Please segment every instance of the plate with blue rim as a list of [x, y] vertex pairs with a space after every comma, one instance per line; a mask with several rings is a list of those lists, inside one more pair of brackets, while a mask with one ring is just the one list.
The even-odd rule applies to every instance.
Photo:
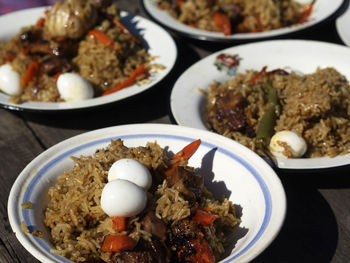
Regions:
[[[253, 152], [244, 146], [217, 134], [206, 131], [176, 125], [160, 124], [133, 124], [106, 128], [81, 134], [66, 140], [46, 150], [29, 163], [19, 175], [11, 189], [8, 201], [8, 211], [10, 224], [14, 233], [22, 245], [36, 258], [42, 262], [71, 262], [67, 259], [50, 252], [53, 248], [48, 230], [43, 226], [43, 211], [46, 205], [46, 198], [49, 187], [55, 184], [58, 176], [74, 167], [70, 156], [92, 155], [98, 149], [105, 148], [112, 140], [121, 139], [127, 147], [145, 146], [147, 142], [156, 142], [163, 148], [175, 153], [194, 140], [201, 139], [201, 144], [196, 152], [191, 158], [188, 165], [199, 169], [199, 174], [203, 176], [205, 185], [215, 196], [224, 194], [240, 210], [239, 215], [241, 222], [230, 237], [231, 244], [226, 253], [226, 257], [220, 262], [247, 262], [253, 259], [269, 246], [279, 232], [283, 224], [286, 212], [286, 196], [280, 180], [274, 171], [266, 162]], [[30, 233], [37, 229], [43, 233], [44, 237], [40, 238]], [[33, 205], [31, 209], [26, 209], [21, 205], [30, 201]], [[22, 231], [21, 224], [25, 224], [29, 230], [28, 235]]]

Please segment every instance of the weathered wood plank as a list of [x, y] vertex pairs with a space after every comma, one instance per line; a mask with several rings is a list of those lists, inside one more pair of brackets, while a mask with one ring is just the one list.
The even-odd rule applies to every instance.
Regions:
[[37, 262], [21, 245], [13, 233], [8, 221], [7, 208], [7, 202], [9, 193], [12, 185], [23, 168], [33, 159], [44, 150], [38, 142], [32, 132], [18, 115], [2, 109], [0, 111], [0, 154], [1, 152], [0, 162], [1, 179], [0, 188], [0, 262]]

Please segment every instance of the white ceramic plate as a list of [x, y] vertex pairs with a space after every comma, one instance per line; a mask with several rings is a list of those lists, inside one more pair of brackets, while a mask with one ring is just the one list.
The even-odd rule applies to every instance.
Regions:
[[[157, 2], [154, 0], [143, 0], [142, 2], [145, 10], [154, 20], [166, 27], [178, 33], [191, 38], [208, 41], [229, 42], [233, 43], [233, 42], [253, 40], [276, 37], [293, 33], [312, 27], [332, 17], [341, 6], [344, 0], [317, 0], [313, 7], [313, 11], [308, 20], [308, 21], [302, 24], [264, 32], [250, 33], [244, 33], [234, 34], [230, 36], [226, 36], [221, 33], [206, 31], [190, 27], [180, 22], [164, 11], [157, 8]], [[310, 3], [312, 0], [297, 0], [301, 3]]]
[[342, 41], [348, 46], [350, 46], [350, 26], [349, 28], [350, 22], [350, 4], [347, 9], [341, 16], [337, 18], [336, 23], [336, 25], [337, 31]]
[[[75, 110], [89, 108], [103, 105], [119, 101], [135, 95], [149, 89], [163, 79], [170, 71], [174, 66], [177, 56], [177, 50], [175, 42], [169, 34], [162, 28], [156, 24], [142, 17], [132, 15], [125, 12], [121, 13], [123, 23], [132, 33], [136, 33], [148, 47], [148, 52], [156, 58], [153, 62], [164, 66], [165, 70], [160, 70], [151, 76], [149, 84], [139, 86], [135, 85], [131, 86], [120, 91], [107, 96], [99, 97], [79, 102], [46, 103], [42, 102], [27, 102], [20, 104], [13, 104], [8, 102], [10, 97], [0, 92], [0, 106], [13, 110], [36, 111], [40, 111], [49, 112], [54, 111]], [[17, 34], [22, 27], [34, 24], [43, 14], [46, 8], [40, 7], [38, 8], [28, 9], [11, 13], [0, 17], [0, 23], [1, 27], [0, 36], [0, 41], [7, 41]]]
[[[181, 125], [207, 130], [204, 120], [205, 100], [205, 96], [201, 93], [199, 89], [206, 91], [208, 86], [215, 80], [221, 82], [228, 81], [231, 77], [223, 71], [218, 71], [214, 64], [215, 59], [217, 55], [223, 53], [233, 55], [237, 53], [241, 59], [237, 72], [242, 73], [249, 69], [261, 70], [263, 66], [267, 65], [269, 70], [280, 68], [287, 68], [306, 74], [313, 73], [319, 67], [334, 67], [350, 81], [350, 49], [344, 46], [321, 42], [297, 40], [274, 40], [236, 46], [215, 53], [201, 60], [185, 71], [175, 83], [171, 95], [171, 111], [177, 123]], [[335, 167], [350, 164], [350, 154], [331, 158], [324, 157], [320, 158], [281, 159], [277, 159], [279, 168], [292, 169], [314, 169]]]
[[[190, 142], [199, 138], [203, 141], [196, 153], [191, 157], [189, 165], [200, 168], [200, 174], [204, 176], [205, 184], [214, 194], [220, 195], [225, 194], [236, 205], [240, 206], [242, 214], [241, 218], [242, 222], [232, 238], [236, 242], [229, 256], [221, 262], [248, 262], [258, 255], [269, 245], [279, 232], [284, 220], [286, 209], [286, 199], [283, 187], [277, 175], [260, 157], [245, 147], [222, 136], [206, 131], [176, 125], [156, 124], [136, 124], [107, 128], [83, 134], [64, 141], [43, 152], [29, 164], [25, 168], [18, 177], [11, 190], [8, 201], [8, 212], [10, 224], [16, 236], [25, 248], [35, 257], [42, 262], [71, 262], [50, 252], [51, 244], [48, 239], [48, 234], [43, 225], [43, 210], [45, 206], [45, 196], [50, 186], [56, 183], [55, 179], [64, 171], [71, 169], [73, 164], [69, 156], [92, 155], [97, 149], [106, 147], [112, 139], [122, 138], [126, 146], [145, 146], [147, 142], [156, 142], [160, 145], [175, 153], [179, 151]], [[43, 230], [45, 235], [42, 240], [30, 234], [26, 235], [22, 231], [20, 226], [22, 221], [31, 229]], [[34, 204], [33, 209], [22, 209], [21, 204], [28, 201]]]

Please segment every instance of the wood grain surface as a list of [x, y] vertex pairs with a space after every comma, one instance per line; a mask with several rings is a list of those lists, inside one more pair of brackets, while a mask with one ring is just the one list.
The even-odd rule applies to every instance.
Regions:
[[[84, 132], [106, 127], [123, 124], [152, 122], [161, 123], [174, 123], [169, 109], [169, 98], [172, 86], [177, 77], [193, 63], [217, 50], [227, 47], [221, 44], [210, 44], [178, 37], [173, 35], [178, 46], [179, 58], [175, 68], [168, 77], [158, 85], [146, 92], [116, 104], [88, 111], [66, 114], [43, 114], [23, 112], [14, 112], [4, 109], [0, 109], [0, 210], [0, 263], [35, 263], [39, 262], [24, 249], [13, 233], [8, 221], [7, 204], [9, 192], [16, 178], [25, 166], [39, 154], [48, 148], [66, 139]], [[281, 179], [287, 193], [287, 213], [285, 222], [279, 234], [270, 246], [255, 259], [253, 263], [292, 263], [296, 262], [305, 263], [315, 262], [320, 263], [346, 263], [350, 261], [350, 166], [341, 168], [323, 171], [306, 172], [276, 171]], [[335, 29], [334, 19], [324, 23], [315, 29], [294, 35], [292, 39], [310, 39], [330, 42], [343, 45]], [[141, 2], [130, 0], [118, 0], [117, 4], [120, 9], [151, 19], [142, 8]], [[346, 0], [343, 5], [342, 10], [350, 3]]]

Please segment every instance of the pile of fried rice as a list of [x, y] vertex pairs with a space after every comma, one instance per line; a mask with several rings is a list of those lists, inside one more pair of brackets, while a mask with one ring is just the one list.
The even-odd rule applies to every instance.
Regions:
[[[105, 0], [67, 0], [63, 1], [57, 1], [55, 5], [47, 10], [35, 25], [22, 28], [20, 32], [8, 42], [0, 42], [0, 64], [9, 63], [14, 71], [19, 73], [22, 80], [29, 66], [34, 60], [39, 65], [34, 75], [25, 84], [21, 83], [23, 89], [22, 93], [11, 98], [11, 102], [18, 103], [26, 101], [58, 102], [62, 100], [56, 86], [57, 77], [61, 74], [67, 72], [73, 72], [80, 75], [90, 82], [93, 86], [95, 98], [105, 92], [114, 88], [126, 81], [139, 66], [144, 65], [145, 71], [137, 77], [136, 82], [146, 78], [151, 67], [150, 63], [152, 59], [143, 46], [140, 40], [131, 34], [129, 30], [122, 23], [120, 13], [115, 4], [111, 4]], [[94, 31], [101, 35], [100, 39], [94, 34], [90, 33]]]
[[274, 132], [285, 130], [293, 131], [305, 139], [308, 149], [304, 157], [317, 157], [328, 156], [332, 157], [348, 153], [350, 149], [350, 85], [347, 79], [334, 68], [318, 68], [315, 73], [302, 75], [295, 72], [290, 73], [280, 69], [268, 71], [265, 66], [261, 71], [249, 70], [236, 76], [225, 83], [214, 82], [209, 88], [207, 96], [207, 124], [209, 129], [239, 142], [253, 150], [263, 155], [259, 144], [257, 144], [256, 136], [259, 124], [268, 106], [268, 99], [263, 87], [268, 83], [276, 90], [278, 101], [276, 109], [276, 121], [272, 124]]
[[[223, 32], [227, 35], [237, 33], [246, 33], [267, 31], [301, 23], [306, 21], [311, 12], [313, 3], [307, 4], [303, 4], [298, 1], [292, 0], [284, 0], [280, 1], [268, 0], [179, 0], [175, 1], [169, 0], [158, 0], [158, 8], [165, 10], [181, 22], [196, 28], [209, 31]], [[228, 25], [232, 29], [228, 32], [225, 31]]]
[[[150, 212], [157, 217], [152, 221], [161, 221], [160, 224], [166, 227], [166, 233], [161, 242], [166, 246], [166, 256], [156, 255], [157, 262], [184, 262], [185, 258], [190, 261], [191, 253], [197, 253], [190, 249], [182, 259], [178, 258], [179, 239], [176, 242], [172, 228], [180, 222], [190, 223], [197, 229], [196, 233], [183, 233], [181, 239], [191, 234], [191, 238], [200, 237], [208, 244], [216, 260], [220, 260], [223, 256], [228, 243], [227, 235], [232, 232], [234, 228], [240, 221], [235, 215], [235, 211], [231, 202], [224, 197], [217, 201], [204, 187], [195, 203], [174, 186], [170, 186], [170, 182], [164, 178], [164, 174], [169, 164], [168, 154], [156, 142], [138, 147], [126, 147], [121, 139], [113, 140], [106, 148], [97, 150], [93, 156], [72, 157], [75, 167], [58, 177], [58, 182], [48, 190], [48, 196], [49, 200], [45, 212], [44, 223], [48, 228], [51, 234], [51, 238], [55, 248], [52, 252], [67, 258], [75, 262], [137, 262], [126, 260], [131, 257], [139, 262], [150, 262], [141, 260], [142, 251], [138, 251], [139, 244], [152, 243], [161, 240], [155, 234], [145, 228], [142, 222], [145, 215]], [[152, 186], [148, 193], [148, 202], [144, 211], [137, 215], [127, 219], [127, 230], [117, 233], [113, 228], [112, 219], [101, 210], [100, 199], [102, 191], [107, 182], [108, 170], [114, 162], [123, 158], [131, 158], [140, 162], [148, 168], [152, 175]], [[105, 237], [110, 234], [127, 235], [137, 241], [135, 256], [132, 251], [125, 251], [113, 253], [100, 251]], [[218, 218], [209, 226], [198, 226], [192, 222], [191, 218], [198, 207], [202, 207]], [[193, 168], [184, 166], [190, 171], [194, 172]]]

